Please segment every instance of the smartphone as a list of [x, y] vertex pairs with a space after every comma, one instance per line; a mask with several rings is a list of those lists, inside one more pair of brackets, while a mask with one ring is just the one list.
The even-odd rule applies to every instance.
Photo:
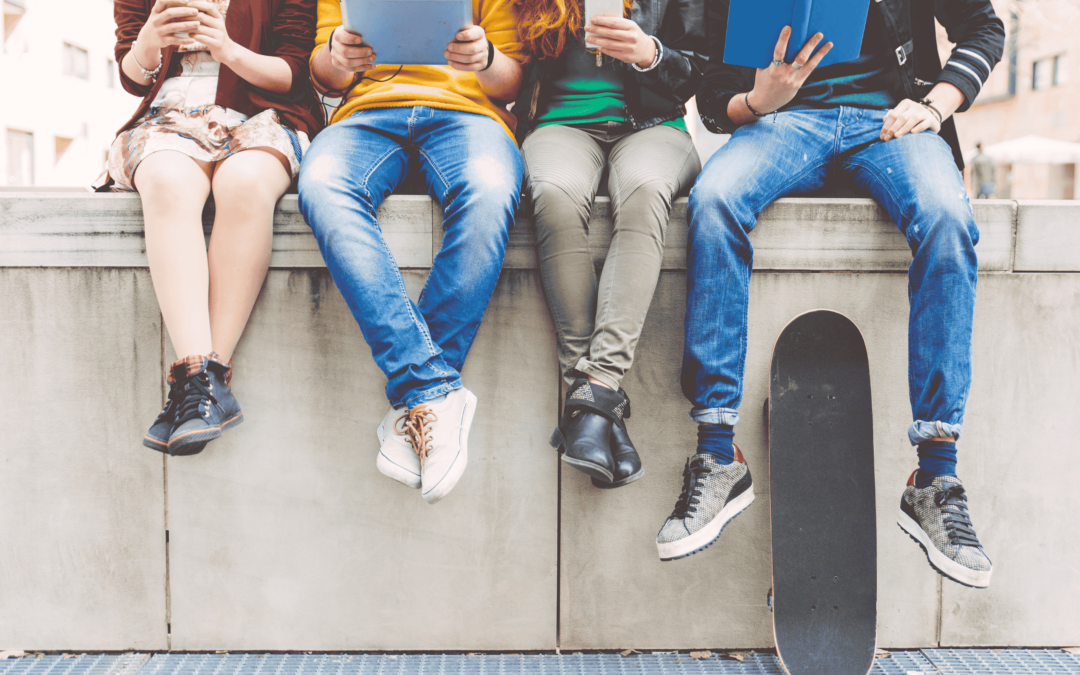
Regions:
[[[170, 9], [180, 7], [185, 7], [189, 4], [184, 0], [165, 0], [165, 4], [167, 5], [166, 9]], [[185, 38], [189, 38], [190, 34], [186, 32], [178, 32], [173, 34], [174, 37]], [[181, 22], [190, 21], [190, 18], [185, 18], [174, 22]]]
[[[602, 16], [623, 17], [623, 0], [585, 0], [584, 9], [586, 24], [592, 16]], [[586, 33], [586, 48], [594, 50], [599, 49], [598, 45], [590, 44], [587, 40], [590, 34]]]

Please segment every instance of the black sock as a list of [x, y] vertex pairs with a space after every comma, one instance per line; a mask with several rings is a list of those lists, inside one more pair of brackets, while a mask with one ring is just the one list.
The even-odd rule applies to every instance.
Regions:
[[698, 424], [698, 441], [696, 453], [704, 453], [713, 455], [719, 464], [731, 464], [735, 458], [733, 445], [734, 431], [732, 426], [728, 425]]
[[926, 441], [918, 444], [919, 469], [916, 476], [915, 487], [921, 489], [929, 486], [934, 478], [940, 476], [956, 476], [957, 451], [955, 442], [935, 441]]

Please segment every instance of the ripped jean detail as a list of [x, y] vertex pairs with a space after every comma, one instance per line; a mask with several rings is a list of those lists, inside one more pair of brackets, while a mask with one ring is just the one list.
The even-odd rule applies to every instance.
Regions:
[[922, 442], [927, 441], [933, 438], [944, 438], [951, 437], [955, 439], [959, 439], [962, 425], [958, 424], [950, 424], [938, 421], [930, 422], [919, 420], [915, 420], [908, 430], [908, 436], [912, 446], [915, 446]]
[[718, 408], [704, 409], [692, 408], [688, 414], [691, 419], [696, 423], [701, 424], [721, 424], [731, 426], [735, 426], [739, 420], [739, 414], [736, 409], [726, 408]]

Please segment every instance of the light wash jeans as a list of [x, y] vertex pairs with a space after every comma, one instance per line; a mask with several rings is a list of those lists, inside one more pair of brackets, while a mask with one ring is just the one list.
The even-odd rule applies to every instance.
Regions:
[[[386, 394], [391, 404], [413, 407], [462, 387], [460, 372], [494, 290], [502, 266], [508, 235], [520, 198], [523, 166], [519, 149], [498, 123], [483, 115], [421, 107], [365, 110], [328, 127], [314, 139], [305, 157], [299, 179], [300, 209], [315, 235], [330, 272], [359, 325], [377, 363], [387, 377]], [[418, 168], [430, 194], [443, 208], [444, 238], [417, 304], [406, 295], [403, 277], [385, 241], [375, 214], [379, 206], [405, 179], [413, 168]]]
[[977, 266], [975, 248], [979, 235], [964, 185], [948, 144], [933, 132], [914, 133], [888, 142], [878, 141], [886, 111], [842, 107], [833, 109], [788, 111], [768, 116], [738, 129], [729, 142], [708, 161], [691, 193], [689, 205], [688, 292], [682, 377], [683, 392], [694, 405], [690, 416], [697, 422], [736, 424], [742, 393], [746, 350], [748, 298], [753, 252], [748, 236], [762, 210], [779, 197], [808, 193], [823, 187], [826, 176], [833, 172], [869, 192], [888, 212], [906, 237], [914, 257], [909, 269], [909, 390], [914, 422], [907, 433], [912, 444], [937, 436], [959, 437], [971, 378], [971, 345]]

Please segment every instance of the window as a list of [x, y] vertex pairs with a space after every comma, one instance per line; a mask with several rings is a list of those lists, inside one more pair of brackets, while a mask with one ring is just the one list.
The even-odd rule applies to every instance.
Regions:
[[1048, 59], [1033, 62], [1032, 79], [1032, 90], [1040, 90], [1048, 88], [1051, 84], [1052, 69], [1052, 65]]
[[89, 56], [86, 50], [64, 42], [63, 49], [63, 74], [72, 76], [87, 80], [89, 79]]
[[55, 139], [55, 158], [54, 163], [58, 165], [64, 155], [73, 143], [75, 139], [56, 136]]
[[105, 59], [105, 77], [106, 85], [110, 88], [115, 88], [116, 84], [116, 63], [111, 59]]
[[0, 2], [3, 6], [3, 34], [5, 46], [25, 12], [25, 5], [23, 0], [0, 0]]
[[1032, 90], [1041, 90], [1065, 84], [1066, 80], [1066, 63], [1064, 55], [1058, 55], [1033, 62], [1032, 79]]
[[34, 184], [34, 161], [33, 134], [9, 129], [7, 133], [8, 174], [7, 184], [13, 186], [28, 186]]

